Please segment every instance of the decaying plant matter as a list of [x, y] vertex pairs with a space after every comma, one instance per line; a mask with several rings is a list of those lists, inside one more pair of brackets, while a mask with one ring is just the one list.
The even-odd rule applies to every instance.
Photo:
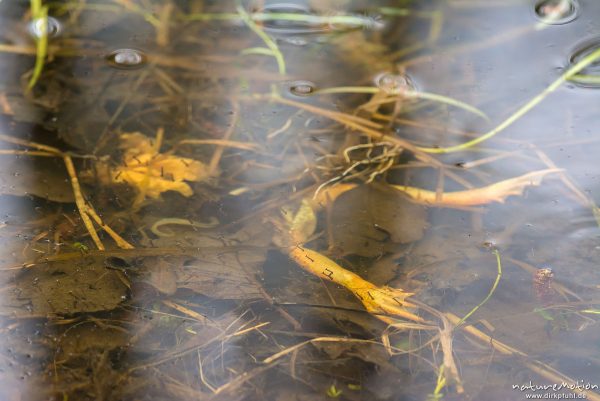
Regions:
[[[474, 387], [460, 367], [488, 364], [499, 354], [547, 380], [572, 384], [577, 381], [509, 344], [482, 314], [494, 301], [505, 276], [502, 260], [526, 270], [532, 267], [503, 255], [494, 242], [483, 238], [472, 248], [456, 246], [452, 256], [442, 255], [459, 231], [443, 238], [428, 228], [427, 211], [448, 208], [456, 209], [478, 226], [484, 210], [525, 202], [524, 195], [559, 177], [575, 200], [598, 215], [594, 200], [542, 151], [530, 144], [517, 151], [493, 149], [492, 156], [461, 163], [446, 156], [478, 151], [482, 143], [498, 135], [600, 57], [600, 49], [577, 61], [549, 86], [482, 136], [444, 127], [448, 109], [487, 125], [492, 117], [466, 102], [416, 88], [405, 74], [412, 52], [429, 49], [440, 37], [441, 13], [384, 7], [380, 11], [394, 18], [406, 13], [429, 24], [428, 38], [417, 46], [387, 54], [389, 45], [363, 31], [379, 27], [379, 21], [367, 15], [250, 10], [239, 1], [232, 4], [116, 0], [103, 4], [84, 0], [45, 5], [36, 0], [26, 16], [43, 24], [40, 36], [28, 45], [2, 44], [0, 50], [35, 57], [34, 67], [22, 76], [22, 99], [0, 92], [2, 113], [58, 132], [61, 145], [50, 145], [1, 133], [0, 157], [49, 158], [63, 164], [73, 197], [45, 196], [48, 201], [63, 202], [48, 215], [21, 228], [28, 243], [5, 268], [7, 299], [0, 313], [21, 323], [25, 318], [51, 321], [56, 332], [42, 340], [54, 350], [43, 373], [55, 386], [45, 395], [70, 399], [136, 399], [136, 388], [169, 399], [242, 399], [245, 391], [256, 391], [256, 399], [288, 399], [291, 381], [307, 392], [297, 399], [321, 397], [359, 399], [362, 391], [379, 399], [391, 399], [377, 384], [366, 389], [367, 375], [383, 374], [415, 382], [419, 392], [426, 385], [433, 401], [448, 393], [468, 394]], [[289, 24], [312, 35], [336, 34], [325, 53], [351, 65], [359, 83], [322, 88], [308, 81], [288, 81], [297, 74], [286, 45], [305, 38], [277, 37], [277, 28]], [[106, 27], [91, 24], [96, 12], [137, 24], [149, 50], [140, 66], [97, 57]], [[563, 323], [581, 330], [595, 323], [596, 311], [574, 292], [558, 283], [552, 293], [563, 299], [544, 302], [538, 314], [548, 321], [549, 333]], [[477, 281], [490, 282], [488, 292], [458, 314], [439, 299]], [[81, 29], [81, 38], [52, 39], [47, 24], [53, 12]], [[19, 102], [26, 100], [48, 113], [71, 108], [50, 121], [19, 114]], [[498, 175], [481, 167], [517, 156], [531, 163]], [[426, 292], [427, 275], [441, 275], [451, 271], [442, 295]], [[81, 86], [73, 76], [89, 58], [95, 81]], [[218, 39], [206, 34], [213, 25], [232, 30]], [[472, 259], [485, 268], [472, 272], [459, 262]], [[314, 72], [332, 67], [327, 58], [318, 58]], [[402, 271], [410, 256], [419, 262], [412, 271]], [[444, 146], [452, 138], [438, 133], [458, 135], [459, 145]], [[588, 399], [600, 401], [598, 394], [582, 389]], [[105, 73], [107, 61], [119, 68]], [[471, 346], [474, 357], [461, 352]]]

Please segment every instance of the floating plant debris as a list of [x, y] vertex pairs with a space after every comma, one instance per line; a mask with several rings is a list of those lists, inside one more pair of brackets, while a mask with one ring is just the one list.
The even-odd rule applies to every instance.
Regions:
[[308, 96], [312, 94], [316, 91], [316, 85], [312, 82], [305, 80], [296, 81], [291, 84], [289, 89], [291, 93], [297, 96]]
[[581, 89], [567, 79], [591, 81], [600, 75], [600, 36], [595, 32], [600, 1], [583, 0], [576, 20], [566, 25], [550, 26], [576, 3], [561, 1], [453, 1], [449, 2], [317, 0], [223, 1], [135, 0], [89, 1], [0, 0], [0, 203], [1, 285], [0, 400], [263, 400], [309, 399], [512, 400], [536, 396], [528, 384], [562, 383], [561, 397], [600, 401], [593, 375], [600, 369], [600, 352], [596, 352], [600, 323], [597, 183], [598, 121], [593, 90]]
[[[30, 33], [33, 37], [37, 39], [41, 38], [44, 34], [43, 23], [44, 25], [44, 18], [37, 18], [30, 22], [28, 29]], [[62, 30], [62, 26], [60, 22], [56, 19], [52, 17], [47, 17], [47, 26], [46, 33], [49, 38], [55, 37], [59, 35]]]
[[564, 24], [572, 21], [577, 17], [578, 11], [578, 4], [576, 0], [539, 0], [535, 6], [535, 14], [543, 23], [557, 25]]
[[129, 49], [125, 48], [123, 49], [119, 49], [112, 52], [106, 57], [106, 59], [110, 65], [116, 68], [125, 69], [135, 69], [140, 68], [144, 66], [147, 60], [147, 58], [144, 53], [138, 50], [134, 49]]
[[[597, 59], [584, 68], [577, 74], [571, 77], [570, 80], [580, 86], [592, 88], [600, 88], [600, 59]], [[570, 65], [574, 65], [586, 57], [600, 49], [600, 38], [596, 38], [595, 40], [587, 42], [577, 48], [569, 60]]]
[[537, 269], [534, 275], [533, 280], [533, 288], [536, 298], [540, 304], [545, 306], [549, 304], [551, 300], [552, 290], [552, 285], [554, 277], [554, 273], [552, 269], [547, 267]]

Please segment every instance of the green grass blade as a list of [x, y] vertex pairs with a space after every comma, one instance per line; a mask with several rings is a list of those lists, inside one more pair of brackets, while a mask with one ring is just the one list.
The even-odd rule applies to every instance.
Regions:
[[[405, 90], [400, 90], [396, 92], [385, 92], [391, 95], [398, 95], [410, 98], [416, 98], [449, 105], [459, 108], [477, 115], [487, 120], [489, 120], [486, 114], [480, 110], [462, 101], [441, 95], [425, 92]], [[314, 94], [329, 94], [352, 93], [359, 93], [376, 94], [384, 91], [376, 87], [368, 87], [337, 87], [320, 89], [314, 92]]]
[[589, 65], [600, 58], [600, 48], [582, 59], [568, 70], [540, 93], [523, 106], [492, 130], [481, 136], [472, 140], [459, 145], [443, 148], [418, 148], [424, 152], [441, 154], [454, 152], [464, 150], [487, 140], [491, 138], [512, 124], [536, 106], [548, 96], [556, 90], [565, 82], [569, 80]]
[[255, 54], [259, 55], [274, 56], [274, 55], [271, 49], [266, 48], [262, 47], [256, 47], [252, 48], [245, 49], [239, 54], [246, 55]]
[[460, 320], [456, 325], [456, 327], [460, 326], [463, 323], [471, 316], [482, 306], [489, 300], [495, 291], [499, 283], [502, 276], [502, 268], [500, 256], [498, 250], [494, 249], [493, 253], [495, 254], [497, 262], [497, 276], [494, 283], [486, 297], [475, 307]]
[[[41, 2], [39, 1], [32, 0], [31, 4], [32, 4], [32, 17], [35, 24], [37, 24], [40, 20], [40, 28], [39, 37], [36, 38], [36, 57], [34, 69], [31, 77], [29, 81], [27, 91], [31, 90], [35, 85], [39, 79], [43, 70], [48, 48], [48, 34], [47, 30], [48, 26], [48, 6], [43, 6], [38, 9], [38, 4], [34, 8], [34, 3], [39, 3]], [[35, 15], [33, 11], [36, 10]]]
[[277, 61], [279, 73], [282, 75], [286, 75], [286, 66], [284, 58], [277, 45], [270, 36], [269, 36], [251, 19], [249, 15], [243, 7], [239, 0], [236, 8], [241, 18], [248, 27], [258, 36], [262, 39], [265, 44], [271, 51], [273, 56]]

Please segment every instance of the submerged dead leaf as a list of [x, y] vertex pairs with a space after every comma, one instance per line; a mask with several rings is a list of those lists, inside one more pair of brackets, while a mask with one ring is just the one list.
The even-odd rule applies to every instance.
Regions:
[[148, 276], [145, 280], [145, 282], [153, 287], [162, 294], [171, 295], [175, 293], [177, 289], [177, 270], [178, 265], [176, 261], [182, 258], [178, 258], [174, 261], [167, 260], [166, 258], [161, 257], [149, 262], [146, 259], [145, 264], [148, 268]]
[[0, 314], [5, 315], [27, 316], [36, 317], [54, 314], [61, 315], [70, 315], [75, 313], [105, 311], [114, 309], [127, 298], [128, 289], [118, 277], [116, 272], [105, 268], [102, 262], [103, 258], [93, 258], [89, 257], [76, 261], [71, 261], [54, 262], [37, 265], [27, 270], [16, 278], [14, 284], [8, 286], [4, 291], [3, 301], [0, 305]]
[[47, 199], [51, 201], [69, 203], [74, 201], [72, 189], [62, 160], [57, 158], [41, 157], [31, 157], [16, 155], [0, 155], [0, 194], [4, 195], [23, 196], [33, 195], [42, 198]]
[[413, 204], [403, 198], [369, 186], [361, 186], [344, 193], [335, 201], [331, 217], [333, 242], [342, 254], [354, 254], [369, 257], [378, 256], [386, 251], [388, 246], [400, 243], [407, 243], [419, 240], [423, 235], [424, 230], [427, 226], [426, 219], [426, 210], [421, 206]]
[[239, 250], [212, 254], [197, 258], [186, 263], [177, 270], [178, 279], [177, 284], [178, 288], [185, 288], [206, 296], [217, 299], [254, 299], [262, 297], [260, 285], [256, 278], [266, 258], [265, 251], [261, 250]]
[[93, 324], [85, 324], [83, 325], [74, 327], [63, 335], [56, 356], [58, 360], [67, 360], [88, 357], [90, 353], [95, 351], [112, 350], [126, 345], [129, 337], [124, 330], [119, 330], [113, 327], [104, 327]]
[[183, 256], [173, 256], [145, 259], [143, 281], [165, 295], [174, 293], [178, 289], [187, 289], [202, 295], [219, 299], [253, 299], [262, 297], [261, 286], [256, 278], [262, 274], [262, 265], [264, 264], [271, 239], [272, 231], [268, 225], [249, 224], [235, 233], [219, 233], [214, 230], [210, 232], [195, 231], [183, 226], [173, 226], [171, 235], [153, 239], [149, 245], [156, 247], [186, 247], [197, 248], [202, 255], [195, 257]]
[[142, 194], [150, 198], [157, 199], [163, 193], [169, 191], [179, 192], [182, 196], [190, 197], [193, 193], [193, 189], [184, 181], [193, 182], [199, 182], [207, 179], [209, 175], [207, 166], [200, 161], [165, 153], [159, 153], [152, 139], [137, 132], [122, 134], [120, 138], [120, 148], [124, 151], [122, 163], [118, 167], [110, 166], [103, 162], [99, 163], [97, 167], [99, 178], [104, 185], [123, 183], [135, 188]]

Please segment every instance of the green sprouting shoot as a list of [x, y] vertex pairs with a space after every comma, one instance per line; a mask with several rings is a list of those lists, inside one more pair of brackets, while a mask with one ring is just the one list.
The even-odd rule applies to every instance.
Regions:
[[326, 391], [326, 395], [331, 398], [337, 398], [341, 395], [343, 391], [339, 389], [334, 385], [336, 384], [332, 384]]
[[589, 65], [600, 59], [600, 49], [598, 49], [589, 54], [574, 65], [536, 96], [520, 108], [492, 130], [481, 136], [472, 140], [459, 145], [443, 148], [419, 148], [424, 152], [441, 154], [461, 151], [476, 145], [491, 138], [515, 122], [541, 102], [549, 95], [558, 89], [562, 84], [575, 76]]
[[36, 59], [33, 73], [29, 81], [27, 91], [31, 90], [35, 85], [39, 79], [43, 70], [48, 48], [48, 6], [42, 6], [41, 0], [31, 0], [30, 2], [31, 14], [33, 22], [39, 27], [39, 31], [36, 36]]
[[[282, 75], [286, 75], [286, 66], [284, 58], [282, 54], [274, 40], [261, 29], [250, 17], [239, 1], [236, 8], [241, 19], [255, 34], [261, 38], [267, 47], [263, 51], [262, 49], [260, 54], [271, 55], [276, 59], [278, 66], [279, 73]], [[257, 54], [257, 49], [255, 48], [249, 49], [252, 53]]]
[[591, 85], [596, 85], [600, 84], [600, 76], [596, 75], [577, 74], [569, 78], [570, 81], [584, 85], [588, 84]]
[[261, 55], [274, 56], [274, 55], [271, 49], [266, 48], [262, 47], [252, 47], [254, 48], [249, 48], [245, 49], [240, 53], [243, 55], [252, 55], [250, 54]]
[[501, 263], [500, 254], [497, 249], [494, 249], [493, 252], [496, 257], [497, 265], [497, 276], [489, 292], [485, 298], [459, 321], [456, 325], [456, 327], [460, 326], [463, 323], [491, 298], [497, 287], [499, 283], [502, 276], [502, 267]]
[[447, 382], [446, 377], [444, 371], [444, 365], [441, 365], [438, 371], [438, 375], [436, 383], [436, 387], [432, 393], [427, 396], [427, 401], [436, 401], [442, 399], [444, 395], [443, 395], [442, 391], [445, 387]]
[[89, 251], [89, 247], [86, 245], [80, 242], [74, 242], [71, 246], [76, 250], [77, 250], [82, 253], [86, 253]]
[[[387, 92], [391, 95], [400, 95], [407, 98], [416, 98], [449, 105], [462, 109], [477, 115], [487, 120], [489, 119], [486, 114], [480, 110], [470, 105], [459, 100], [441, 95], [426, 92], [407, 90], [400, 90], [396, 92]], [[336, 87], [320, 89], [313, 92], [315, 94], [328, 94], [351, 93], [361, 93], [374, 94], [382, 92], [382, 89], [374, 87], [363, 86], [365, 87]]]

